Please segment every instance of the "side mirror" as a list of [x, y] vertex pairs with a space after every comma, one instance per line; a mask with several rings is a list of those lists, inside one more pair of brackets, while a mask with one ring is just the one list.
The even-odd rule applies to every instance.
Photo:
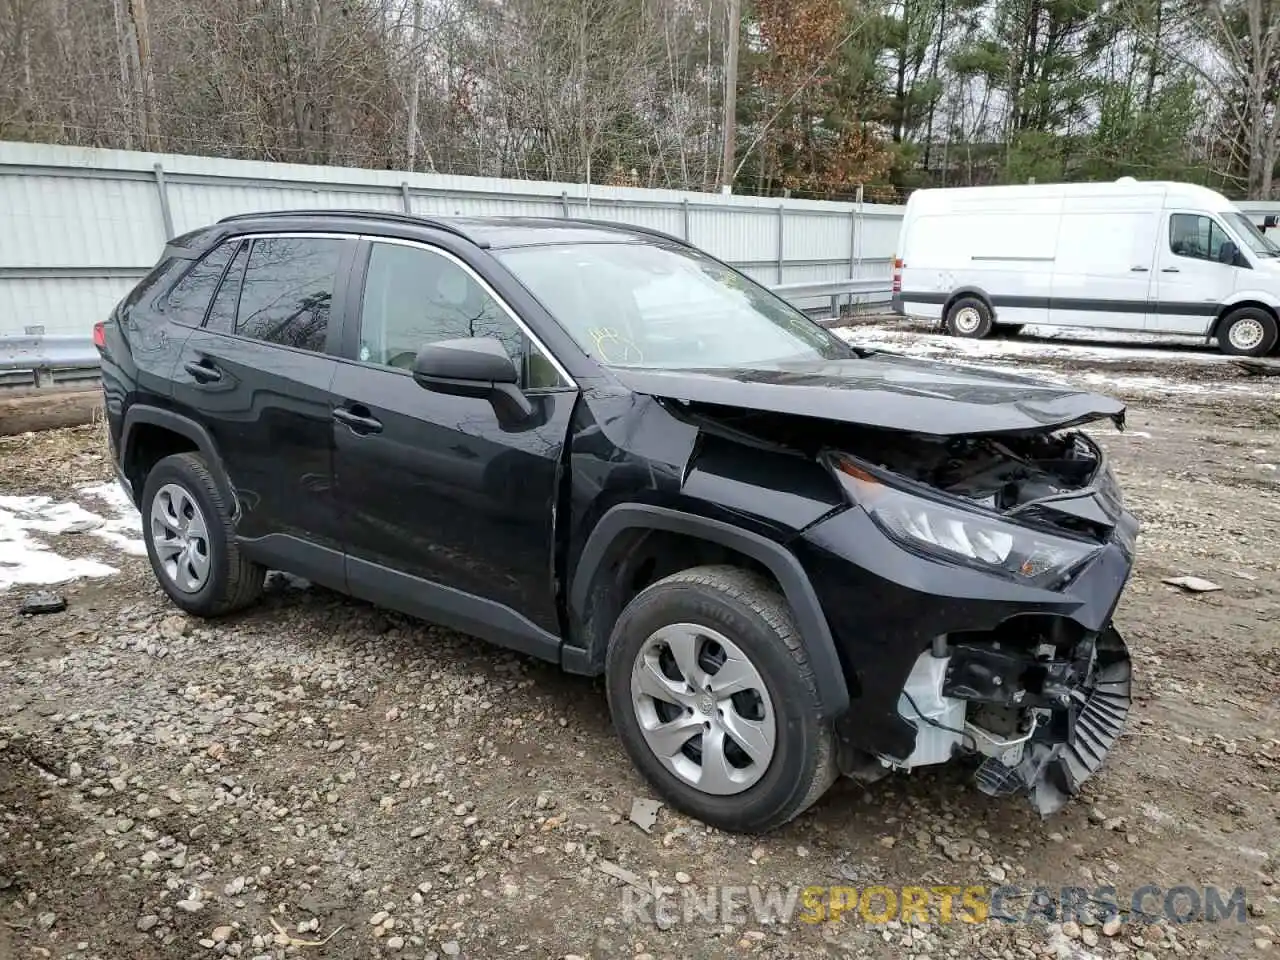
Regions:
[[490, 400], [500, 420], [520, 420], [532, 415], [533, 406], [517, 386], [519, 378], [516, 367], [499, 341], [491, 337], [475, 337], [429, 343], [419, 350], [412, 368], [414, 380], [425, 389], [436, 393]]
[[1238, 265], [1241, 258], [1239, 250], [1235, 243], [1229, 240], [1223, 242], [1219, 249], [1218, 262], [1229, 265]]

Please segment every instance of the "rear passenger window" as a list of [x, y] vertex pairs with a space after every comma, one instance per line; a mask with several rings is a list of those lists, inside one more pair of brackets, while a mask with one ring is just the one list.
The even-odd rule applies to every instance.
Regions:
[[242, 242], [237, 250], [210, 307], [205, 325], [207, 329], [220, 333], [232, 334], [235, 330], [236, 313], [250, 245], [248, 242]]
[[167, 298], [167, 312], [174, 321], [190, 326], [199, 326], [203, 320], [211, 299], [236, 246], [235, 241], [219, 245], [193, 266], [170, 292]]
[[239, 298], [235, 333], [270, 343], [317, 352], [324, 351], [336, 276], [343, 250], [343, 240], [302, 237], [273, 237], [254, 240], [249, 253]]

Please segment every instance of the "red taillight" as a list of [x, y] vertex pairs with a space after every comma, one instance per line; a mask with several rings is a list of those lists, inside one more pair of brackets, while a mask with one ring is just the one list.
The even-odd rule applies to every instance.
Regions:
[[904, 262], [900, 259], [895, 257], [893, 263], [892, 293], [900, 293], [902, 289], [902, 270], [905, 266]]
[[93, 326], [93, 343], [95, 347], [100, 350], [105, 346], [105, 322], [96, 322]]

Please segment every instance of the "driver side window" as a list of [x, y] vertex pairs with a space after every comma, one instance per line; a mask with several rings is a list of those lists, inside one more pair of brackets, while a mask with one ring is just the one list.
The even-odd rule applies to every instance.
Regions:
[[1210, 217], [1190, 214], [1173, 214], [1170, 219], [1170, 249], [1176, 255], [1216, 262], [1221, 262], [1220, 257], [1223, 245], [1229, 239], [1223, 229]]
[[554, 368], [538, 350], [502, 306], [466, 269], [443, 255], [422, 248], [375, 242], [372, 247], [362, 300], [358, 360], [409, 371], [420, 348], [426, 344], [446, 340], [486, 336], [498, 339], [521, 373], [521, 386], [527, 389], [564, 387]]

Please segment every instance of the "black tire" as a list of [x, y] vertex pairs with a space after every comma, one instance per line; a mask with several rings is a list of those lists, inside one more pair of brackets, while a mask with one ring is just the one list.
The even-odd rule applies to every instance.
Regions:
[[979, 339], [987, 337], [992, 331], [994, 325], [991, 311], [985, 302], [979, 298], [970, 296], [961, 298], [952, 303], [947, 312], [944, 322], [945, 329], [951, 336]]
[[1217, 329], [1217, 338], [1220, 351], [1229, 355], [1257, 357], [1270, 353], [1276, 345], [1278, 334], [1276, 319], [1266, 310], [1255, 307], [1244, 307], [1230, 313], [1222, 320]]
[[[243, 556], [235, 539], [231, 515], [204, 460], [196, 453], [183, 453], [166, 457], [157, 462], [146, 477], [140, 507], [147, 552], [158, 583], [175, 604], [188, 613], [202, 617], [216, 617], [240, 610], [253, 604], [263, 594], [266, 569]], [[153, 503], [161, 488], [168, 484], [177, 484], [196, 502], [205, 519], [210, 572], [202, 587], [194, 592], [184, 592], [164, 570], [157, 554], [150, 520]]]
[[[762, 832], [793, 819], [822, 796], [837, 776], [832, 725], [819, 717], [816, 684], [790, 610], [775, 585], [762, 576], [734, 566], [702, 566], [677, 573], [647, 587], [623, 611], [612, 632], [606, 663], [607, 693], [614, 724], [631, 759], [657, 792], [673, 807], [718, 828], [733, 832]], [[631, 693], [632, 670], [646, 640], [659, 628], [676, 623], [690, 623], [715, 629], [739, 647], [763, 680], [775, 709], [776, 747], [760, 779], [742, 792], [722, 796], [703, 792], [668, 770], [645, 741]]]

